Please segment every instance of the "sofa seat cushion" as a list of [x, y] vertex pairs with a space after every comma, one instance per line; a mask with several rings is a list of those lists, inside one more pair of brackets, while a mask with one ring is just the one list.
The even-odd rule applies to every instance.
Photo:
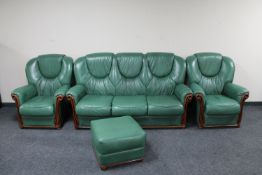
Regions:
[[76, 106], [76, 111], [77, 115], [86, 116], [110, 116], [111, 114], [111, 106], [113, 97], [112, 96], [94, 95], [87, 95], [82, 98], [81, 99]]
[[27, 101], [23, 104], [20, 106], [19, 111], [22, 116], [50, 116], [54, 114], [54, 98], [51, 96], [37, 96]]
[[105, 119], [95, 120], [91, 121], [91, 130], [93, 145], [100, 154], [107, 154], [119, 152], [137, 148], [143, 148], [145, 144], [145, 133], [141, 127], [139, 125], [132, 117], [128, 116], [124, 116], [122, 117], [118, 117]]
[[182, 115], [184, 111], [184, 108], [180, 101], [175, 97], [177, 96], [147, 96], [148, 110], [148, 115], [151, 116], [168, 116], [172, 115], [173, 116]]
[[228, 97], [221, 95], [207, 95], [206, 98], [206, 103], [205, 110], [206, 114], [214, 115], [218, 115], [223, 114], [221, 115], [234, 114], [238, 114], [240, 111], [240, 104], [236, 101]]
[[127, 115], [136, 116], [142, 116], [147, 115], [147, 105], [146, 96], [142, 96], [115, 96], [112, 103], [112, 115], [115, 116]]

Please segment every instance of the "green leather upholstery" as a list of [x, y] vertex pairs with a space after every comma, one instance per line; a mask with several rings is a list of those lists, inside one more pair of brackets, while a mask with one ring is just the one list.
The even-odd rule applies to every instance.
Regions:
[[185, 103], [185, 99], [187, 98], [185, 98], [188, 94], [192, 93], [191, 89], [185, 85], [184, 84], [180, 84], [176, 86], [175, 90], [175, 94], [176, 96], [183, 105]]
[[201, 99], [203, 100], [203, 104], [205, 104], [206, 99], [206, 95], [204, 90], [199, 84], [195, 83], [191, 83], [190, 86], [191, 89], [195, 97], [196, 96], [201, 96], [202, 98]]
[[101, 167], [102, 166], [108, 166], [133, 160], [142, 159], [144, 155], [144, 151], [146, 135], [142, 129], [135, 121], [132, 117], [128, 116], [123, 116], [125, 117], [120, 117], [107, 119], [95, 120], [91, 121], [91, 127], [92, 141], [93, 147], [95, 151], [97, 159]]
[[20, 105], [24, 104], [25, 102], [34, 97], [37, 95], [37, 91], [34, 85], [26, 85], [21, 87], [20, 87], [14, 90], [12, 93], [19, 97], [18, 101]]
[[65, 93], [69, 90], [70, 86], [71, 85], [64, 85], [62, 86], [55, 91], [54, 96], [56, 97], [62, 95], [63, 96], [67, 94]]
[[[182, 58], [170, 53], [149, 53], [145, 54], [139, 53], [120, 53], [116, 54], [110, 53], [96, 53], [81, 57], [75, 61], [74, 70], [76, 82], [76, 86], [71, 88], [66, 95], [72, 100], [75, 107], [75, 127], [89, 127], [91, 120], [104, 117], [113, 116], [130, 115], [135, 118], [143, 119], [143, 126], [185, 126], [185, 122], [186, 112], [185, 108], [188, 102], [188, 97], [192, 96], [192, 90], [183, 84], [185, 79], [186, 67], [186, 63]], [[96, 107], [100, 109], [104, 106], [100, 113], [94, 109]], [[162, 104], [157, 101], [161, 98]], [[89, 106], [84, 109], [85, 105]], [[147, 120], [143, 117], [149, 118]], [[92, 96], [92, 98], [86, 96]]]
[[238, 102], [231, 98], [221, 95], [210, 95], [206, 96], [206, 101], [205, 110], [206, 114], [211, 115], [221, 115], [226, 114], [224, 115], [233, 114], [239, 114], [240, 110], [240, 105]]
[[63, 111], [59, 108], [61, 108], [60, 103], [64, 103], [63, 99], [69, 89], [71, 83], [71, 79], [73, 67], [73, 63], [72, 58], [68, 57], [64, 55], [52, 54], [47, 55], [41, 55], [28, 61], [25, 69], [28, 82], [28, 85], [18, 88], [12, 91], [12, 97], [16, 100], [16, 104], [18, 109], [18, 115], [19, 123], [21, 128], [26, 127], [53, 127], [57, 128], [61, 126], [61, 114]]
[[231, 83], [227, 83], [226, 85], [225, 83], [225, 86], [223, 90], [223, 94], [224, 94], [230, 97], [231, 98], [232, 98], [240, 103], [242, 99], [242, 98], [248, 91], [247, 89], [235, 84]]
[[229, 57], [223, 56], [218, 53], [197, 53], [187, 58], [187, 69], [188, 79], [189, 83], [194, 95], [198, 99], [197, 115], [200, 128], [201, 127], [231, 126], [239, 127], [240, 125], [242, 111], [244, 100], [248, 97], [249, 93], [248, 90], [237, 85], [232, 84], [235, 68], [233, 61]]
[[67, 92], [67, 96], [72, 97], [74, 98], [74, 102], [77, 104], [80, 100], [82, 97], [86, 95], [86, 91], [84, 86], [80, 85], [75, 85], [74, 87], [70, 88]]
[[54, 109], [54, 104], [53, 97], [51, 96], [37, 96], [35, 97], [34, 97], [25, 103], [20, 106], [19, 111], [22, 116], [49, 116], [53, 115], [55, 110]]
[[106, 96], [90, 95], [86, 95], [78, 102], [76, 106], [76, 110], [77, 114], [84, 116], [86, 115], [91, 116], [110, 116], [111, 114], [111, 106], [113, 98], [113, 96]]
[[126, 114], [129, 114], [133, 116], [142, 116], [147, 115], [147, 103], [146, 96], [139, 95], [141, 96], [114, 96], [114, 98], [112, 104], [112, 115], [115, 116], [122, 116]]
[[172, 95], [173, 96], [147, 96], [148, 110], [148, 115], [152, 116], [165, 115], [163, 116], [181, 115], [184, 113], [184, 109], [183, 105], [178, 99], [176, 96]]

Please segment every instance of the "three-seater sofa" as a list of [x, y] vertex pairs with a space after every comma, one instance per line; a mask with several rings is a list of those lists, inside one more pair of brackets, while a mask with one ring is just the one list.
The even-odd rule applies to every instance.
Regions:
[[184, 84], [186, 71], [186, 64], [184, 59], [171, 53], [149, 53], [145, 54], [139, 53], [120, 53], [116, 54], [110, 53], [96, 53], [84, 56], [77, 59], [74, 65], [74, 72], [76, 81], [76, 85], [67, 91], [67, 97], [71, 103], [73, 111], [74, 124], [75, 128], [89, 128], [91, 120], [110, 117], [129, 115], [133, 117], [141, 125], [145, 128], [182, 128], [186, 127], [187, 107], [192, 98], [192, 91]]

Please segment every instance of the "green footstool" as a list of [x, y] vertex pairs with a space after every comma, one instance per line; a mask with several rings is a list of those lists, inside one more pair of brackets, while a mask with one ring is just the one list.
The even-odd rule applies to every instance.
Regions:
[[143, 160], [145, 144], [146, 135], [144, 131], [136, 121], [132, 117], [128, 116], [123, 116], [123, 117], [95, 120], [91, 121], [91, 126], [92, 142], [95, 153], [99, 164], [101, 169], [105, 170], [109, 167], [136, 161], [141, 161]]

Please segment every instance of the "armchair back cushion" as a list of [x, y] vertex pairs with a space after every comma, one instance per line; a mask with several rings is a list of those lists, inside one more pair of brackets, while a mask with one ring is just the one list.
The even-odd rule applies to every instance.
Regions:
[[121, 53], [117, 54], [109, 53], [96, 53], [87, 55], [76, 60], [74, 69], [75, 71], [76, 83], [81, 84], [85, 87], [86, 91], [89, 95], [106, 95], [121, 96], [144, 95], [173, 95], [176, 85], [184, 82], [186, 67], [185, 61], [181, 58], [171, 53], [149, 53], [145, 54], [139, 53]]
[[233, 80], [235, 68], [233, 61], [229, 58], [218, 53], [199, 53], [191, 56], [187, 59], [188, 67], [187, 71], [188, 73], [188, 79], [190, 84], [195, 83], [199, 84], [203, 89], [204, 90], [206, 95], [219, 95], [222, 93], [224, 86], [227, 82], [232, 82]]
[[65, 85], [70, 85], [71, 81], [72, 71], [72, 59], [64, 55], [54, 54], [50, 54], [48, 55], [42, 55], [32, 59], [27, 63], [26, 68], [26, 74], [28, 81], [29, 84], [33, 84], [36, 87], [37, 91], [37, 95], [42, 96], [53, 96], [56, 90], [62, 86]]

